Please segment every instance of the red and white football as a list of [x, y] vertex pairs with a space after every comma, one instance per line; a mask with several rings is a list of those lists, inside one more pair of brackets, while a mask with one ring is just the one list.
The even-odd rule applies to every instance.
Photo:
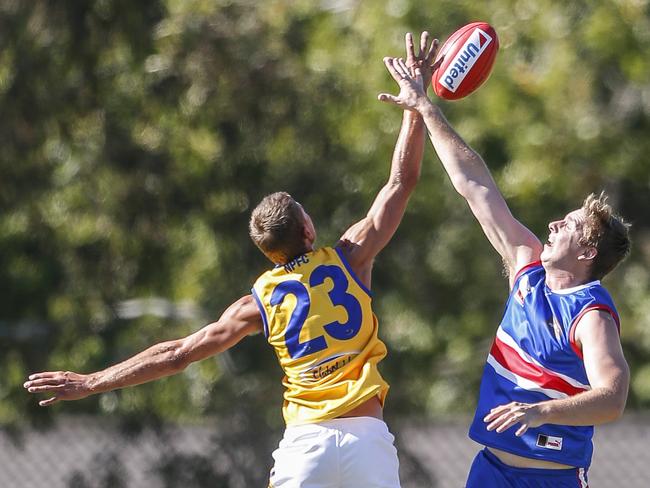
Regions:
[[467, 96], [473, 92], [485, 82], [491, 73], [499, 46], [497, 34], [493, 27], [484, 22], [473, 22], [460, 28], [447, 39], [441, 48], [437, 56], [437, 60], [444, 56], [444, 60], [432, 75], [432, 86], [437, 96], [448, 100], [456, 100]]

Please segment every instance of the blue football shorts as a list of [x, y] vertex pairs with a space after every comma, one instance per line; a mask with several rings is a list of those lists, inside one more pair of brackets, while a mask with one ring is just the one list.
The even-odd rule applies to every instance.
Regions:
[[505, 464], [487, 449], [483, 449], [476, 456], [471, 467], [465, 488], [588, 488], [586, 469], [582, 468], [556, 469], [522, 468], [513, 467]]

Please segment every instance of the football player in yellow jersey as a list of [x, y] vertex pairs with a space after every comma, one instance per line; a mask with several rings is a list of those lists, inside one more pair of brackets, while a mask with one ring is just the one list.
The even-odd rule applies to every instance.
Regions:
[[[280, 192], [266, 196], [251, 214], [250, 234], [253, 241], [276, 266], [258, 278], [251, 293], [232, 304], [217, 321], [184, 338], [160, 343], [122, 362], [95, 373], [85, 374], [58, 371], [31, 374], [24, 386], [32, 393], [48, 393], [54, 396], [39, 402], [43, 407], [61, 400], [75, 400], [94, 394], [143, 383], [182, 371], [191, 363], [217, 354], [233, 346], [246, 336], [262, 331], [273, 348], [285, 373], [284, 415], [287, 425], [284, 436], [273, 456], [275, 461], [270, 480], [272, 487], [399, 488], [398, 461], [392, 437], [381, 416], [388, 386], [377, 370], [377, 364], [386, 354], [386, 348], [377, 335], [377, 320], [371, 308], [371, 274], [374, 259], [396, 231], [419, 176], [424, 144], [424, 124], [415, 111], [406, 111], [392, 160], [389, 179], [377, 196], [366, 216], [348, 229], [334, 247], [315, 249], [316, 231], [310, 216], [288, 193]], [[415, 54], [411, 34], [406, 35], [407, 64], [421, 82], [430, 79], [438, 43], [424, 32], [421, 37], [419, 56]]]

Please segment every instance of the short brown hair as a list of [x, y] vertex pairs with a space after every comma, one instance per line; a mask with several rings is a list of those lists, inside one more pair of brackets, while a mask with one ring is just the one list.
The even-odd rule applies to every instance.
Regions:
[[287, 192], [276, 192], [265, 197], [252, 212], [249, 224], [249, 233], [252, 240], [261, 251], [268, 256], [287, 262], [304, 252], [303, 234], [304, 220], [301, 206]]
[[597, 251], [592, 268], [592, 278], [601, 279], [616, 267], [629, 253], [631, 245], [629, 234], [630, 225], [619, 216], [615, 214], [612, 208], [607, 202], [607, 195], [602, 191], [598, 196], [592, 193], [585, 199], [581, 208], [584, 212], [585, 220], [583, 227], [583, 236], [580, 243], [587, 246], [595, 247]]

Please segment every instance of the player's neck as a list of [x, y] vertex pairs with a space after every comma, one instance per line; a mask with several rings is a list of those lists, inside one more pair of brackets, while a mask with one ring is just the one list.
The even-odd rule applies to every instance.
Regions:
[[310, 253], [314, 251], [312, 244], [307, 248], [306, 248], [295, 256], [289, 259], [283, 258], [285, 257], [281, 257], [274, 259], [275, 258], [270, 258], [276, 266], [286, 266], [301, 260], [305, 255]]
[[593, 281], [585, 269], [576, 269], [572, 270], [553, 268], [555, 267], [545, 267], [546, 273], [546, 284], [550, 290], [554, 291], [572, 288], [585, 284], [591, 281]]

